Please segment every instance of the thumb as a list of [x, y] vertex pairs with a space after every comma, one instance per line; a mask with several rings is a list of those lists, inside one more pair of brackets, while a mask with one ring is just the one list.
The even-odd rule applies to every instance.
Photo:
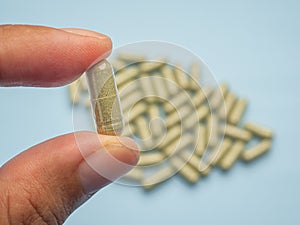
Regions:
[[77, 132], [57, 137], [47, 141], [31, 148], [12, 159], [0, 168], [0, 224], [62, 224], [71, 213], [98, 190], [129, 171], [138, 162], [138, 153], [136, 144], [130, 138], [100, 135], [90, 132]]

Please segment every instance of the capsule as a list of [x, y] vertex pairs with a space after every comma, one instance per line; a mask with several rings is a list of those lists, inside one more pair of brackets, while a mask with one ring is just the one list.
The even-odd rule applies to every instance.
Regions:
[[151, 72], [159, 68], [164, 65], [166, 60], [165, 59], [161, 59], [157, 61], [151, 61], [151, 60], [139, 63], [139, 68], [142, 72], [146, 73]]
[[214, 158], [213, 158], [211, 163], [214, 167], [219, 162], [228, 151], [230, 148], [232, 144], [232, 143], [231, 139], [227, 138], [224, 138], [222, 142], [219, 146], [217, 146], [214, 152], [215, 152]]
[[[134, 121], [135, 119], [143, 114], [145, 114], [147, 112], [147, 108], [148, 108], [146, 104], [143, 102], [138, 102], [138, 103], [134, 105], [135, 106], [130, 109], [132, 110], [129, 110], [127, 114], [128, 114], [128, 119], [129, 123]], [[124, 115], [126, 115], [125, 113]]]
[[127, 85], [124, 85], [120, 87], [118, 86], [117, 85], [119, 93], [121, 101], [123, 101], [121, 100], [128, 97], [126, 96], [129, 96], [135, 92], [139, 89], [139, 85], [138, 82], [129, 82], [131, 83], [127, 83]]
[[205, 151], [207, 142], [207, 137], [206, 139], [207, 134], [207, 131], [206, 126], [199, 124], [198, 136], [197, 143], [196, 142], [194, 153], [198, 156], [202, 156]]
[[143, 93], [143, 98], [144, 98], [150, 103], [154, 103], [156, 101], [157, 97], [155, 92], [153, 83], [153, 79], [145, 74], [142, 74], [141, 77], [143, 78], [138, 79], [138, 83], [140, 86]]
[[202, 161], [201, 160], [199, 167], [199, 171], [201, 175], [206, 176], [211, 172], [212, 168], [211, 166], [206, 163], [205, 163]]
[[218, 143], [219, 136], [218, 135], [219, 123], [218, 118], [216, 114], [213, 113], [209, 115], [207, 121], [207, 132], [208, 134], [206, 138], [207, 138], [207, 142], [209, 147], [215, 147]]
[[199, 157], [194, 154], [190, 155], [192, 154], [188, 151], [186, 150], [179, 155], [181, 156], [183, 160], [187, 161], [187, 163], [200, 173], [202, 175], [206, 175], [211, 171], [211, 167], [207, 166], [204, 166], [204, 164]]
[[167, 145], [162, 148], [160, 146], [159, 150], [165, 154], [167, 158], [168, 157], [171, 155], [176, 154], [178, 150], [180, 145], [181, 145], [181, 142], [179, 138], [178, 138], [174, 140]]
[[147, 108], [147, 109], [149, 117], [150, 122], [150, 126], [151, 130], [153, 136], [158, 137], [162, 135], [162, 133], [164, 130], [163, 124], [160, 118], [160, 112], [158, 106], [154, 105], [152, 105]]
[[179, 88], [176, 83], [174, 72], [171, 67], [167, 64], [165, 64], [161, 69], [162, 76], [164, 77], [165, 81], [164, 83], [166, 90], [170, 96], [177, 95], [175, 94], [179, 93]]
[[147, 139], [151, 137], [151, 133], [149, 127], [148, 121], [144, 116], [140, 116], [135, 119], [136, 131], [137, 129], [137, 134], [142, 140]]
[[223, 170], [227, 170], [232, 167], [241, 154], [244, 148], [245, 144], [243, 141], [236, 141], [225, 155], [220, 161], [218, 164]]
[[[210, 112], [208, 106], [204, 105], [200, 105], [196, 110], [197, 115], [193, 116], [191, 115], [186, 117], [182, 123], [182, 124], [185, 130], [186, 128], [187, 130], [199, 125], [199, 122], [207, 117], [209, 112]], [[191, 113], [193, 113], [192, 110]]]
[[195, 91], [201, 88], [199, 87], [198, 83], [200, 80], [200, 65], [197, 63], [193, 63], [190, 68], [190, 82], [189, 87], [191, 90], [195, 90]]
[[267, 140], [263, 140], [256, 145], [250, 148], [245, 150], [241, 155], [241, 158], [245, 161], [249, 161], [253, 160], [261, 155], [265, 153], [270, 149], [271, 145], [271, 141], [266, 139]]
[[195, 107], [197, 107], [201, 104], [206, 100], [207, 100], [207, 97], [211, 95], [212, 91], [212, 89], [208, 88], [202, 88], [204, 89], [199, 89], [196, 93], [192, 98], [192, 101]]
[[133, 107], [136, 103], [138, 101], [143, 98], [143, 93], [138, 90], [137, 90], [125, 96], [121, 96], [121, 102], [122, 108], [125, 113], [129, 111], [130, 111], [131, 107]]
[[222, 83], [219, 88], [216, 88], [209, 101], [211, 109], [218, 109], [221, 105], [222, 107], [222, 99], [224, 102], [224, 99], [228, 91], [228, 85], [226, 83]]
[[137, 165], [140, 166], [149, 166], [157, 164], [161, 162], [164, 158], [164, 154], [163, 154], [160, 152], [146, 152], [148, 153], [141, 154]]
[[111, 65], [108, 61], [104, 60], [89, 68], [86, 73], [90, 96], [97, 127], [97, 132], [101, 134], [110, 135], [120, 135], [122, 131], [123, 125], [123, 118], [122, 111], [119, 98], [114, 74], [113, 69]]
[[184, 149], [192, 145], [194, 141], [194, 137], [190, 134], [186, 133], [180, 137], [178, 141], [174, 141], [169, 145], [167, 146], [162, 150], [163, 152], [167, 157], [178, 153], [182, 151], [184, 151]]
[[193, 113], [192, 109], [188, 106], [184, 107], [185, 106], [178, 108], [178, 111], [175, 111], [168, 115], [166, 119], [166, 127], [171, 127], [175, 125], [186, 118]]
[[182, 133], [181, 128], [179, 125], [177, 125], [169, 129], [168, 127], [168, 129], [165, 137], [162, 142], [162, 143], [158, 146], [162, 149], [166, 147], [172, 143], [172, 142], [178, 138], [179, 138]]
[[180, 86], [181, 87], [185, 89], [189, 88], [190, 84], [189, 86], [189, 81], [190, 81], [188, 76], [183, 69], [183, 67], [182, 69], [178, 64], [174, 66], [174, 71], [177, 82]]
[[236, 100], [236, 96], [232, 93], [230, 92], [226, 95], [223, 107], [220, 107], [219, 112], [220, 118], [224, 119], [228, 119], [229, 116], [231, 112]]
[[120, 60], [128, 63], [134, 63], [139, 62], [145, 60], [145, 57], [143, 55], [132, 53], [120, 52], [117, 57], [119, 61]]
[[247, 123], [244, 124], [244, 128], [252, 133], [257, 136], [263, 138], [267, 138], [271, 139], [273, 135], [272, 131], [269, 129], [256, 124], [247, 122]]
[[114, 71], [118, 71], [117, 72], [122, 69], [126, 67], [127, 65], [124, 61], [118, 60], [113, 60], [111, 64], [113, 65]]
[[248, 131], [235, 126], [234, 126], [227, 124], [225, 128], [225, 136], [233, 138], [240, 140], [246, 141], [246, 142], [250, 140], [252, 138], [252, 134]]
[[179, 170], [178, 172], [184, 179], [190, 183], [195, 183], [200, 179], [200, 175], [199, 172], [190, 165], [186, 163], [185, 162], [183, 159], [178, 156], [177, 156], [170, 158], [170, 162], [173, 167], [175, 170]]
[[243, 99], [238, 99], [236, 103], [235, 103], [231, 112], [229, 115], [228, 119], [229, 123], [234, 124], [232, 125], [237, 125], [238, 123], [241, 119], [245, 111], [247, 104], [247, 100]]
[[154, 88], [154, 93], [155, 93], [157, 97], [156, 99], [160, 102], [161, 102], [168, 99], [169, 95], [169, 93], [167, 89], [165, 87], [165, 82], [167, 82], [168, 81], [159, 74], [160, 73], [155, 73], [152, 77], [151, 75], [151, 80], [153, 84]]
[[180, 92], [172, 97], [169, 102], [171, 104], [166, 104], [164, 108], [166, 112], [166, 113], [170, 113], [174, 111], [175, 111], [176, 108], [180, 107], [185, 103], [188, 101], [189, 101], [187, 94], [183, 91], [184, 92]]
[[116, 79], [116, 83], [117, 81], [118, 88], [120, 88], [130, 81], [134, 79], [139, 73], [139, 71], [137, 67], [129, 67], [123, 70], [119, 70], [121, 71], [117, 72]]
[[148, 177], [143, 179], [141, 183], [144, 189], [146, 190], [150, 190], [154, 188], [154, 187], [160, 183], [165, 181], [171, 177], [174, 173], [174, 171], [173, 167], [169, 166], [167, 166], [163, 168], [152, 174]]

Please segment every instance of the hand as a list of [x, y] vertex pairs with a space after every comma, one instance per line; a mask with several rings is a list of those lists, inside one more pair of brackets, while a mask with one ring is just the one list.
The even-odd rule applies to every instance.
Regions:
[[[30, 148], [9, 161], [0, 168], [0, 225], [35, 224], [62, 224], [69, 215], [99, 189], [108, 184], [110, 180], [96, 173], [82, 156], [83, 155], [99, 166], [110, 172], [114, 180], [129, 171], [138, 161], [138, 154], [137, 147], [131, 139], [127, 138], [100, 135], [90, 132], [76, 132], [57, 137]], [[108, 56], [112, 46], [110, 38], [104, 35], [91, 31], [79, 29], [59, 29], [37, 26], [13, 25], [0, 26], [0, 86], [38, 86], [42, 87], [59, 86], [70, 83], [86, 70], [89, 65]], [[114, 157], [128, 166], [116, 167], [115, 163], [108, 161]], [[108, 151], [113, 156], [108, 159], [103, 154]], [[76, 142], [78, 138], [83, 141], [80, 145], [80, 151]]]

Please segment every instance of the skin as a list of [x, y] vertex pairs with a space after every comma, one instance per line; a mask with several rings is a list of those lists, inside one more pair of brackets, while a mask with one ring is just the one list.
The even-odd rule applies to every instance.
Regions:
[[[80, 175], [80, 168], [86, 169], [88, 166], [77, 146], [75, 136], [80, 136], [85, 142], [83, 147], [86, 154], [91, 154], [99, 149], [99, 137], [103, 146], [111, 146], [107, 148], [110, 154], [120, 161], [132, 166], [136, 164], [139, 156], [135, 143], [131, 140], [126, 140], [130, 147], [120, 146], [116, 137], [100, 135], [90, 132], [79, 132], [60, 136], [34, 146], [15, 157], [0, 167], [0, 225], [34, 224], [62, 224], [72, 212], [91, 197], [95, 193], [86, 193], [86, 187]], [[110, 55], [112, 45], [110, 38], [102, 34], [91, 31], [79, 29], [56, 29], [47, 27], [20, 25], [2, 25], [0, 29], [0, 86], [20, 86], [49, 87], [66, 85], [76, 79], [92, 64]], [[94, 172], [88, 171], [89, 175], [96, 183], [97, 190], [112, 182]], [[130, 168], [115, 172], [120, 176], [127, 172]]]

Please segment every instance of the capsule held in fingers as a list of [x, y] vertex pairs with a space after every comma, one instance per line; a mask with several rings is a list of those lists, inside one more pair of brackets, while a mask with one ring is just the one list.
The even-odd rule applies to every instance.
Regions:
[[123, 118], [122, 111], [117, 88], [114, 74], [113, 69], [109, 62], [105, 60], [103, 60], [90, 68], [86, 73], [90, 96], [94, 114], [97, 126], [97, 132], [101, 134], [112, 135], [120, 135], [122, 131], [123, 125]]

